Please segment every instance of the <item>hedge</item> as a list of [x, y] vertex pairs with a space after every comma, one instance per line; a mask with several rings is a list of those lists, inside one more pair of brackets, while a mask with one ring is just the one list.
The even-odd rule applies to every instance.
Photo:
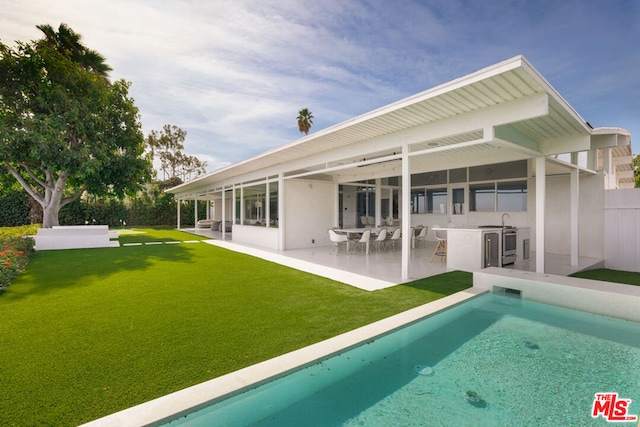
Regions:
[[[142, 193], [135, 197], [123, 201], [113, 198], [105, 198], [87, 197], [66, 205], [60, 210], [59, 219], [61, 225], [103, 224], [114, 227], [126, 225], [133, 226], [175, 226], [177, 222], [177, 208], [174, 196], [154, 188], [150, 193]], [[30, 197], [20, 191], [11, 191], [0, 198], [0, 227], [23, 225], [41, 221], [41, 210], [37, 203], [31, 203]], [[181, 206], [181, 226], [194, 226], [194, 201], [184, 201]], [[206, 218], [206, 204], [201, 202], [198, 205], [198, 218]], [[40, 212], [30, 212], [30, 204]]]

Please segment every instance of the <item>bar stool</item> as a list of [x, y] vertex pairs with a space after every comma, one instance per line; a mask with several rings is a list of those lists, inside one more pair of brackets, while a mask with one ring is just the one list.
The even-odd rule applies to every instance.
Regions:
[[436, 255], [440, 256], [440, 261], [446, 260], [447, 254], [447, 234], [446, 230], [434, 230], [434, 234], [437, 241], [436, 247], [432, 255], [430, 262], [433, 262], [433, 260]]

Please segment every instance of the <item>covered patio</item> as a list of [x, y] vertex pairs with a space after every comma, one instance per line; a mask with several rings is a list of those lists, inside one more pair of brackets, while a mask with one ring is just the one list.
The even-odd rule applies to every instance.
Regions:
[[[424, 246], [420, 245], [411, 251], [412, 276], [404, 279], [400, 273], [401, 253], [397, 251], [372, 251], [367, 255], [360, 251], [356, 251], [352, 254], [338, 253], [335, 247], [330, 246], [282, 251], [270, 250], [263, 247], [241, 243], [234, 243], [228, 232], [225, 240], [221, 237], [223, 233], [189, 228], [182, 231], [213, 238], [208, 243], [216, 246], [257, 257], [335, 280], [364, 290], [373, 291], [444, 273], [448, 271], [446, 263], [436, 258], [433, 262], [429, 262], [437, 242], [428, 241]], [[581, 257], [577, 266], [572, 266], [570, 257], [554, 254], [546, 254], [547, 273], [565, 276], [585, 269], [602, 267], [602, 260], [585, 257]], [[531, 262], [504, 267], [527, 271], [535, 271], [535, 264]]]
[[[207, 216], [232, 223], [232, 232], [222, 231], [219, 242], [236, 245], [344, 271], [350, 271], [388, 283], [401, 283], [430, 275], [439, 268], [428, 261], [436, 241], [430, 231], [427, 248], [411, 248], [412, 226], [476, 227], [485, 224], [499, 224], [507, 213], [510, 225], [527, 231], [527, 258], [521, 257], [513, 267], [541, 273], [567, 274], [601, 263], [604, 257], [603, 240], [604, 229], [603, 190], [628, 186], [627, 164], [630, 160], [630, 134], [618, 128], [592, 128], [523, 57], [518, 56], [307, 136], [293, 142], [168, 190], [178, 198], [213, 204]], [[369, 254], [354, 262], [358, 255], [330, 256], [331, 248], [327, 229], [395, 225], [402, 229], [401, 249], [393, 253]]]

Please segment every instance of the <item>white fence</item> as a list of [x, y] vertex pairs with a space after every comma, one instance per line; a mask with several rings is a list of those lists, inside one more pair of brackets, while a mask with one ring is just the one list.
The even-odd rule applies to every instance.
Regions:
[[640, 272], [640, 189], [620, 189], [618, 190], [605, 190], [605, 214], [604, 218], [605, 244], [605, 267], [618, 270]]

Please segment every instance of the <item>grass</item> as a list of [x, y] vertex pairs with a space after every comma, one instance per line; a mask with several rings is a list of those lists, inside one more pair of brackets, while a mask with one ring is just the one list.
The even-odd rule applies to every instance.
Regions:
[[[230, 372], [316, 342], [470, 287], [472, 278], [468, 273], [454, 272], [375, 292], [368, 292], [316, 276], [202, 243], [185, 243], [176, 245], [149, 245], [99, 249], [37, 252], [26, 269], [0, 299], [0, 425], [76, 425]], [[173, 240], [199, 240], [194, 236], [171, 230], [144, 229], [126, 233], [121, 242]]]
[[640, 286], [640, 273], [636, 272], [622, 271], [606, 269], [594, 269], [573, 274], [572, 277], [574, 277], [618, 283]]

